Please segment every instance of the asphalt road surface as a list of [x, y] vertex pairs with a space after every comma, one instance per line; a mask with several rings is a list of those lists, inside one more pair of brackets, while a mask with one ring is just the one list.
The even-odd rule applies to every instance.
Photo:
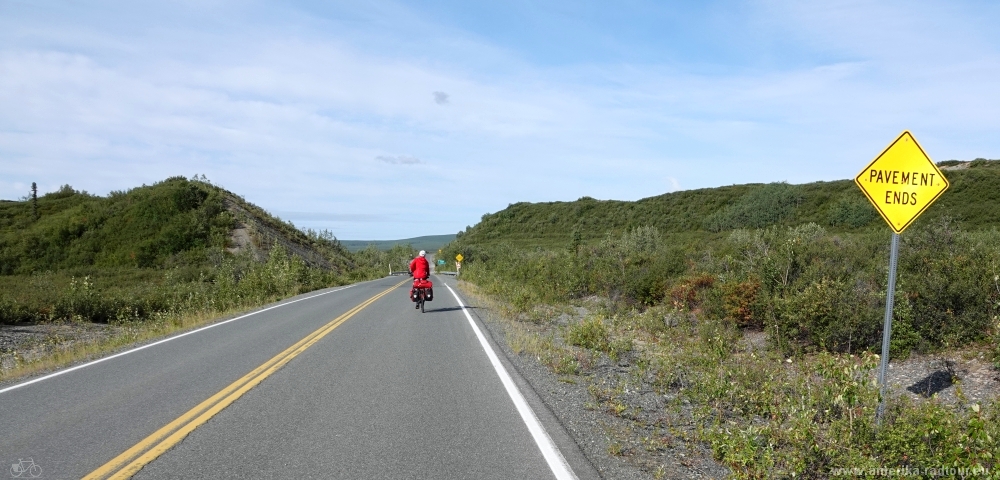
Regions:
[[409, 277], [395, 277], [302, 295], [235, 319], [52, 376], [0, 388], [0, 457], [6, 470], [29, 459], [43, 470], [40, 478], [220, 478], [365, 478], [468, 479], [597, 478], [596, 472], [564, 430], [493, 345], [473, 306], [465, 309], [447, 287], [454, 279], [436, 276], [434, 300], [423, 314], [407, 299]]

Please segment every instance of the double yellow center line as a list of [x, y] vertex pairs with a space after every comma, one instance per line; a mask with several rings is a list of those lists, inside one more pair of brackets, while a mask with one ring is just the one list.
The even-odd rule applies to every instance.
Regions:
[[110, 479], [127, 479], [134, 475], [146, 465], [177, 444], [199, 426], [203, 424], [290, 361], [354, 315], [407, 281], [404, 280], [353, 308], [312, 333], [203, 402], [152, 434], [118, 456], [84, 477], [85, 480]]

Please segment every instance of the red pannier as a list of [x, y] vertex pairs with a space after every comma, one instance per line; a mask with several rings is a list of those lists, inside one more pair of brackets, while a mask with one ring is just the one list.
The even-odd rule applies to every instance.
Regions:
[[416, 288], [426, 288], [425, 299], [427, 301], [433, 301], [433, 284], [431, 281], [422, 279], [415, 280], [411, 289], [410, 295], [411, 301], [415, 302], [417, 299]]

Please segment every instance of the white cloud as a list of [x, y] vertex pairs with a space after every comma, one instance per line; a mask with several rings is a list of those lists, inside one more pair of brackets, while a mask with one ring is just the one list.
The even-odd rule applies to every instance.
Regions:
[[[765, 2], [750, 5], [748, 20], [768, 34], [797, 44], [809, 61], [779, 61], [772, 65], [692, 64], [680, 62], [529, 62], [526, 55], [403, 6], [391, 2], [343, 6], [364, 24], [260, 3], [246, 12], [222, 2], [198, 14], [209, 26], [168, 13], [175, 23], [159, 23], [153, 14], [120, 19], [114, 7], [58, 18], [13, 14], [0, 24], [0, 199], [24, 196], [18, 184], [71, 185], [97, 193], [151, 183], [170, 176], [200, 173], [270, 210], [330, 212], [342, 218], [306, 216], [308, 222], [334, 221], [358, 237], [335, 231], [339, 238], [400, 238], [440, 232], [419, 230], [432, 222], [454, 222], [443, 233], [474, 223], [481, 214], [517, 201], [571, 200], [580, 197], [634, 199], [673, 190], [758, 181], [807, 181], [850, 177], [904, 128], [912, 129], [934, 159], [999, 157], [1000, 49], [974, 13], [942, 3], [888, 4]], [[352, 215], [410, 219], [412, 206], [398, 196], [417, 197], [439, 217], [393, 230], [393, 222], [349, 222]], [[415, 170], [429, 183], [451, 186], [448, 196], [431, 196], [411, 178]], [[382, 164], [421, 167], [388, 169]]]
[[424, 163], [419, 159], [415, 157], [406, 155], [380, 155], [375, 157], [377, 161], [378, 160], [387, 163], [391, 164], [414, 165]]
[[672, 177], [667, 177], [668, 183], [667, 192], [674, 192], [682, 190], [679, 182], [676, 178]]

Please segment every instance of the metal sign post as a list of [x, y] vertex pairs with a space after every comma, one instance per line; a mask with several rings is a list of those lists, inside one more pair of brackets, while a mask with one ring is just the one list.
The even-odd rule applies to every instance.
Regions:
[[887, 292], [882, 345], [882, 353], [880, 359], [880, 365], [878, 375], [878, 380], [880, 391], [880, 402], [876, 411], [876, 426], [880, 426], [884, 412], [886, 401], [886, 380], [889, 357], [891, 332], [894, 301], [894, 295], [896, 279], [896, 271], [898, 255], [899, 235], [893, 231], [891, 242]]
[[915, 221], [950, 186], [947, 180], [909, 131], [905, 131], [855, 177], [855, 182], [893, 231], [891, 244], [882, 347], [878, 376], [880, 399], [876, 412], [876, 425], [880, 427], [886, 404], [886, 390], [889, 356], [899, 242], [899, 234]]

